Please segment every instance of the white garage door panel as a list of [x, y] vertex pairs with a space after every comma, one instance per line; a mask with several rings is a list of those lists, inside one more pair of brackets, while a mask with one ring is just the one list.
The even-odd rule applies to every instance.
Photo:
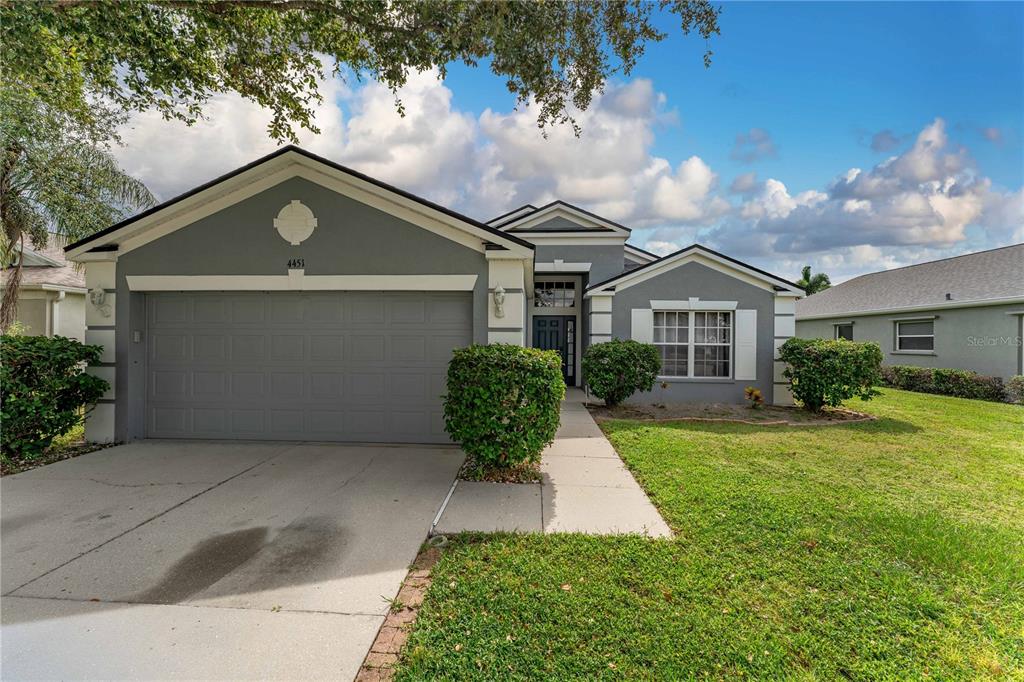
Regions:
[[174, 438], [226, 438], [384, 442], [449, 442], [443, 428], [441, 397], [445, 389], [445, 374], [452, 350], [471, 343], [472, 295], [465, 292], [408, 293], [404, 292], [242, 293], [201, 292], [197, 293], [160, 293], [147, 295], [148, 336], [147, 436]]

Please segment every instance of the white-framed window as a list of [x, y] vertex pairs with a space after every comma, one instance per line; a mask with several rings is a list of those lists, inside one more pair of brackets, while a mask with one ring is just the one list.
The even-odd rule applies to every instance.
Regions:
[[843, 339], [851, 341], [854, 340], [853, 331], [853, 323], [841, 323], [834, 325], [834, 339]]
[[661, 376], [677, 378], [716, 377], [731, 377], [732, 329], [732, 313], [715, 311], [653, 311], [653, 341], [661, 354], [662, 364]]
[[896, 351], [911, 351], [928, 352], [934, 350], [934, 319], [924, 319], [920, 320], [896, 321]]
[[576, 307], [576, 285], [574, 280], [554, 280], [550, 281], [535, 281], [534, 307], [548, 307], [571, 308]]

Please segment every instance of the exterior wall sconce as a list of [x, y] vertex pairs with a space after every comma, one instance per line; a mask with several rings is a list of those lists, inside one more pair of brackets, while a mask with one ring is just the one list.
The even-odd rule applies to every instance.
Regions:
[[504, 318], [504, 312], [505, 290], [500, 285], [493, 291], [494, 311], [495, 317], [500, 318]]
[[90, 302], [97, 310], [101, 316], [106, 318], [111, 316], [111, 305], [107, 300], [107, 296], [105, 290], [97, 286], [88, 292], [88, 297]]

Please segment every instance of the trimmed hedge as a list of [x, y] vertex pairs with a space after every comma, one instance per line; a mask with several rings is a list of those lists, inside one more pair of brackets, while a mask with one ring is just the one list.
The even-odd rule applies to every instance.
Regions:
[[444, 398], [445, 429], [453, 440], [461, 444], [464, 451], [483, 465], [509, 467], [528, 462], [537, 462], [544, 448], [552, 442], [560, 422], [560, 404], [566, 391], [561, 371], [561, 357], [555, 352], [504, 344], [472, 345], [455, 351], [448, 367], [447, 392]]
[[0, 450], [4, 457], [32, 459], [41, 455], [57, 436], [65, 434], [81, 421], [83, 408], [90, 408], [110, 386], [106, 381], [83, 372], [87, 364], [98, 362], [102, 352], [102, 346], [85, 345], [76, 340], [62, 337], [17, 336], [5, 335], [0, 340], [0, 421], [1, 427]]
[[1020, 404], [1024, 405], [1024, 375], [1017, 375], [1008, 379], [1004, 387], [1006, 395], [1005, 397], [1006, 401], [1015, 404]]
[[967, 370], [894, 365], [882, 367], [881, 384], [890, 387], [910, 391], [998, 402], [1014, 402], [1001, 378], [983, 375]]
[[650, 392], [661, 368], [660, 354], [656, 346], [631, 340], [613, 340], [608, 342], [595, 344], [588, 347], [582, 358], [582, 368], [586, 383], [590, 391], [605, 401], [606, 405], [612, 406], [620, 403], [639, 390]]
[[818, 412], [825, 406], [838, 407], [846, 400], [856, 397], [867, 401], [879, 393], [874, 387], [879, 381], [881, 364], [883, 356], [880, 346], [873, 342], [856, 342], [839, 339], [835, 340], [790, 338], [780, 347], [779, 356], [788, 365], [783, 374], [790, 382], [790, 387], [794, 397], [809, 411]]

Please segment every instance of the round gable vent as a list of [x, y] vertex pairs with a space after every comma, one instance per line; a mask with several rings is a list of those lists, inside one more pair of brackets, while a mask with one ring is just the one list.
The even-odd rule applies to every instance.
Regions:
[[310, 236], [317, 226], [318, 221], [311, 210], [298, 200], [292, 200], [289, 204], [283, 207], [274, 221], [274, 226], [282, 237], [292, 245], [298, 245]]

